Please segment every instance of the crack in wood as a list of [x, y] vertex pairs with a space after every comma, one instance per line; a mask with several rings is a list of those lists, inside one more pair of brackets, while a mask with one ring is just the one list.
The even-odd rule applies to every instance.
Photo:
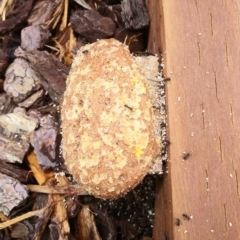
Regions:
[[210, 13], [210, 23], [211, 33], [213, 36], [213, 20], [212, 13]]
[[197, 8], [197, 13], [199, 13], [198, 5], [198, 1], [196, 0], [195, 0], [196, 10]]
[[209, 180], [208, 171], [209, 170], [205, 169], [206, 176], [207, 190], [207, 196], [210, 197], [209, 188]]
[[198, 50], [198, 61], [199, 65], [203, 65], [201, 63], [201, 54], [200, 47], [200, 43], [198, 40], [197, 44]]
[[227, 41], [225, 41], [225, 51], [227, 66], [229, 67], [230, 66], [229, 63], [229, 57], [227, 56], [229, 56], [228, 52], [228, 48]]
[[215, 90], [215, 95], [218, 101], [219, 101], [218, 94], [218, 90], [217, 79], [216, 72], [213, 68], [214, 76]]
[[239, 191], [238, 177], [237, 170], [234, 170], [235, 174], [236, 181], [237, 195], [238, 196], [240, 196]]
[[219, 145], [220, 153], [220, 158], [221, 162], [223, 162], [223, 158], [222, 145], [222, 141], [220, 136], [218, 137], [219, 141]]
[[226, 203], [223, 204], [224, 210], [224, 218], [225, 228], [225, 232], [227, 232], [227, 218], [226, 207]]
[[204, 104], [203, 103], [201, 104], [202, 110], [202, 115], [203, 129], [207, 128], [206, 127], [205, 122], [205, 115]]
[[229, 104], [230, 108], [230, 116], [232, 127], [234, 127], [233, 114], [232, 103]]

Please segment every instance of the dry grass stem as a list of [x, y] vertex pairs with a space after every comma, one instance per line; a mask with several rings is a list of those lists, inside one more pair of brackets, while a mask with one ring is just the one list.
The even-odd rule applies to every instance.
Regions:
[[2, 18], [2, 21], [5, 21], [6, 20], [6, 16], [10, 9], [13, 8], [14, 4], [15, 4], [15, 0], [3, 0], [1, 6], [0, 10], [0, 14]]
[[31, 211], [27, 213], [10, 220], [8, 220], [2, 223], [0, 223], [0, 229], [3, 229], [12, 225], [28, 218], [41, 214], [45, 211], [46, 207], [43, 208], [39, 210]]
[[31, 192], [36, 192], [50, 194], [60, 194], [77, 195], [87, 195], [87, 192], [82, 188], [77, 185], [61, 186], [49, 186], [31, 185], [26, 185]]

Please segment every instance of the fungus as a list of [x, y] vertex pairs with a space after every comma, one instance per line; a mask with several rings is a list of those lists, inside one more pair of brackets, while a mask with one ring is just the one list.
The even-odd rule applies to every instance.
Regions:
[[105, 199], [120, 197], [139, 184], [159, 155], [160, 154], [161, 146], [158, 136], [156, 136], [156, 119], [151, 101], [151, 91], [146, 78], [134, 58], [130, 53], [127, 46], [113, 39], [100, 40], [92, 44], [85, 45], [78, 51], [71, 68], [67, 81], [67, 87], [65, 92], [61, 110], [62, 120], [62, 146], [63, 156], [67, 166], [77, 182], [90, 194]]

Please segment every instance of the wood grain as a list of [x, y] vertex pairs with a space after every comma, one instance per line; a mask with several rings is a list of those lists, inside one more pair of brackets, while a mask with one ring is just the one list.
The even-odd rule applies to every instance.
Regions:
[[[240, 6], [237, 0], [228, 1], [224, 0], [220, 1], [165, 0], [149, 2], [147, 6], [151, 9], [155, 4], [156, 18], [150, 10], [152, 27], [150, 31], [150, 38], [149, 51], [156, 51], [156, 45], [160, 44], [163, 50], [166, 67], [165, 74], [171, 77], [171, 81], [167, 85], [168, 115], [170, 144], [170, 154], [168, 166], [168, 172], [161, 181], [157, 190], [156, 213], [154, 236], [154, 240], [168, 239], [238, 239], [240, 235], [239, 221], [240, 207], [239, 199], [240, 193], [240, 153], [239, 149], [240, 141], [240, 73], [239, 69], [240, 55], [240, 18]], [[183, 162], [182, 156], [183, 152], [190, 152], [191, 156]], [[182, 216], [183, 212], [194, 218], [186, 221]], [[178, 217], [181, 221], [181, 225], [177, 226], [175, 222]]]

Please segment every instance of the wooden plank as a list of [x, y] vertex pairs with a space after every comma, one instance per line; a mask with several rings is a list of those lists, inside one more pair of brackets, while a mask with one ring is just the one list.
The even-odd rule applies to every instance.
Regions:
[[[164, 177], [157, 190], [156, 215], [154, 234], [154, 240], [167, 239], [193, 239], [238, 239], [240, 235], [239, 221], [240, 207], [239, 197], [240, 193], [240, 153], [239, 149], [240, 141], [240, 111], [239, 107], [240, 97], [240, 72], [239, 68], [240, 58], [240, 6], [237, 0], [228, 1], [224, 0], [220, 1], [163, 0], [152, 3], [163, 18], [156, 27], [164, 26], [164, 36], [159, 36], [161, 30], [152, 29], [155, 33], [156, 38], [155, 45], [160, 41], [163, 45], [166, 68], [165, 74], [171, 77], [171, 81], [167, 84], [169, 133], [171, 143], [170, 150], [169, 172]], [[183, 162], [182, 156], [183, 152], [190, 152], [191, 156]], [[189, 220], [184, 220], [182, 216], [183, 212], [194, 217]], [[181, 221], [181, 225], [177, 226], [175, 222], [178, 217]], [[155, 48], [150, 43], [149, 51]], [[155, 20], [159, 17], [151, 15]]]

